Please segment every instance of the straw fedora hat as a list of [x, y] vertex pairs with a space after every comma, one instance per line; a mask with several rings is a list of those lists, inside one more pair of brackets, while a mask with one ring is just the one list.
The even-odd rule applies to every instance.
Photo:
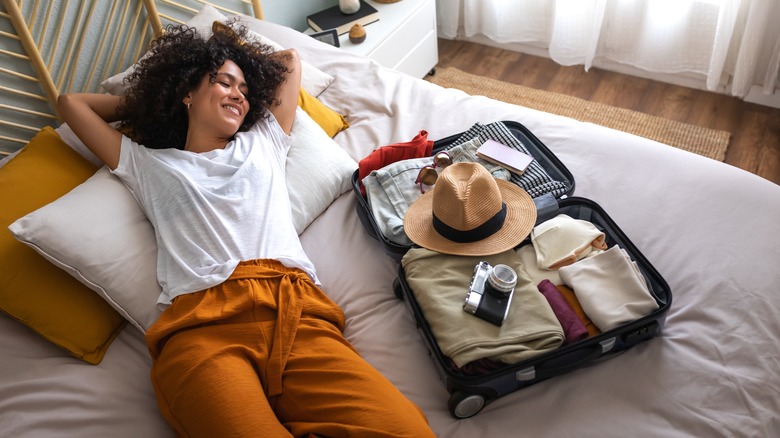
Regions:
[[434, 187], [415, 201], [408, 209], [404, 217], [404, 231], [413, 242], [425, 248], [447, 254], [470, 256], [480, 256], [500, 253], [515, 247], [529, 235], [536, 222], [536, 207], [531, 197], [520, 187], [510, 182], [495, 179], [482, 165], [472, 162], [460, 162], [449, 166], [442, 171]]

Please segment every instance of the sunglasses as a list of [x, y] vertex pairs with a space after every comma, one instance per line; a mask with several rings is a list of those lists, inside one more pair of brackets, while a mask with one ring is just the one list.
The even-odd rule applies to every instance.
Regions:
[[452, 159], [445, 150], [434, 155], [432, 165], [427, 165], [420, 169], [414, 184], [419, 184], [421, 193], [425, 193], [423, 185], [431, 186], [434, 185], [438, 178], [438, 173], [435, 169], [439, 168], [443, 169], [453, 163]]

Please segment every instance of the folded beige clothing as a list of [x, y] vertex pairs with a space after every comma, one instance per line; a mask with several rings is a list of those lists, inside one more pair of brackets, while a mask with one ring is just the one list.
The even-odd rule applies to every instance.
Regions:
[[544, 280], [548, 280], [557, 286], [563, 284], [563, 283], [557, 270], [549, 270], [540, 268], [537, 259], [537, 254], [533, 245], [534, 244], [526, 244], [518, 249], [517, 252], [521, 262], [532, 283], [537, 285]]
[[[432, 331], [443, 354], [450, 357], [459, 368], [474, 360], [487, 358], [509, 364], [516, 363], [557, 348], [563, 343], [564, 333], [550, 306], [523, 269], [518, 255], [512, 250], [495, 255], [480, 257], [472, 257], [447, 255], [421, 248], [413, 248], [401, 259], [407, 281]], [[463, 305], [475, 266], [480, 260], [487, 260], [491, 265], [504, 264], [515, 268], [518, 278], [509, 312], [502, 326], [496, 326], [464, 311]]]
[[595, 250], [606, 250], [605, 234], [597, 229], [591, 222], [579, 219], [575, 219], [565, 214], [561, 214], [538, 225], [532, 230], [531, 237], [537, 256], [538, 266], [544, 269], [553, 270], [570, 264], [585, 257]]

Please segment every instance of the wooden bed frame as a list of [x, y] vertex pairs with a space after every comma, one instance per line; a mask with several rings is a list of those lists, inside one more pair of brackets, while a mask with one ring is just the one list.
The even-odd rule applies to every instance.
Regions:
[[[0, 156], [9, 154], [21, 148], [44, 126], [55, 124], [58, 119], [55, 104], [60, 93], [81, 91], [101, 92], [101, 82], [125, 69], [140, 57], [153, 37], [160, 35], [167, 24], [181, 24], [196, 14], [205, 5], [211, 5], [226, 14], [244, 14], [264, 19], [261, 0], [220, 0], [212, 2], [201, 0], [129, 0], [124, 2], [91, 0], [76, 1], [2, 0], [3, 8], [0, 12]], [[76, 26], [64, 26], [74, 22]]]

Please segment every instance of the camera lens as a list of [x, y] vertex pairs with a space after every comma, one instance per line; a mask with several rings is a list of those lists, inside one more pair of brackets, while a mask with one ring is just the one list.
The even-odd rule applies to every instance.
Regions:
[[489, 285], [488, 292], [497, 297], [505, 297], [509, 295], [515, 286], [517, 281], [517, 275], [511, 267], [501, 264], [497, 264], [492, 269], [488, 278], [488, 283]]

